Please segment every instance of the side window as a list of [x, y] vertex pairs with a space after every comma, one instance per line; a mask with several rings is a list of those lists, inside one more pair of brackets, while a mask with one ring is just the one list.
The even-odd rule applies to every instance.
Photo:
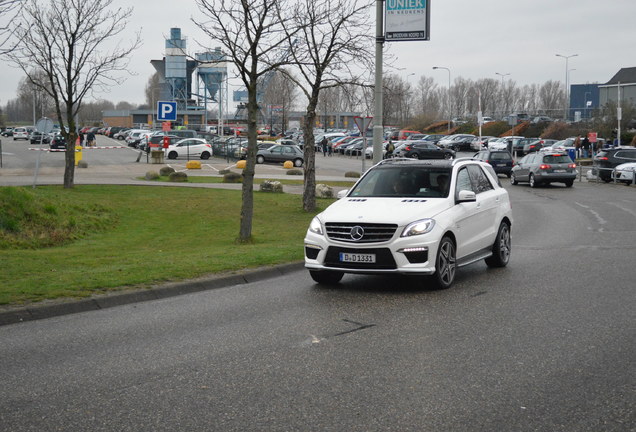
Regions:
[[488, 191], [493, 189], [492, 185], [480, 166], [476, 165], [469, 165], [468, 168], [475, 193], [477, 194]]
[[457, 175], [456, 190], [456, 194], [463, 190], [473, 191], [472, 185], [471, 183], [470, 176], [466, 167], [459, 170]]

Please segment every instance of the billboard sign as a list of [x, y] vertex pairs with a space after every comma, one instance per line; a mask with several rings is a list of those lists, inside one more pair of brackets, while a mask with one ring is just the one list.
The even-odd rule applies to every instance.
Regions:
[[430, 0], [385, 0], [385, 41], [403, 41], [426, 40], [430, 40]]

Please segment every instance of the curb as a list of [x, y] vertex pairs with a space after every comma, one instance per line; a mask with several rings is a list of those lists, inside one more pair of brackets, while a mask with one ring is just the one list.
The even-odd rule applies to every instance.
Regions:
[[163, 299], [176, 296], [266, 280], [302, 270], [305, 262], [294, 262], [292, 263], [257, 269], [227, 276], [220, 276], [167, 284], [146, 290], [138, 290], [127, 292], [97, 296], [87, 299], [67, 301], [61, 303], [49, 305], [37, 305], [0, 312], [0, 326], [15, 324], [22, 322], [37, 320], [75, 313], [93, 311], [134, 303]]

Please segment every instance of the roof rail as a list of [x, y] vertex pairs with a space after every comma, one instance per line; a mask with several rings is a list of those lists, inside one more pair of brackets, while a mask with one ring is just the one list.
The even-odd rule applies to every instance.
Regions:
[[452, 165], [454, 166], [457, 162], [466, 161], [478, 161], [480, 160], [474, 157], [462, 157], [460, 158], [456, 158], [452, 160]]

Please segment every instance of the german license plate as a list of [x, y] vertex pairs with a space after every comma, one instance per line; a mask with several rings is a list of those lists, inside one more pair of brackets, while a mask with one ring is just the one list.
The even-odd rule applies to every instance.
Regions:
[[340, 253], [339, 256], [341, 262], [358, 263], [376, 263], [376, 258], [375, 254], [350, 253]]
[[557, 173], [564, 173], [567, 171], [564, 169], [555, 169], [554, 172]]

